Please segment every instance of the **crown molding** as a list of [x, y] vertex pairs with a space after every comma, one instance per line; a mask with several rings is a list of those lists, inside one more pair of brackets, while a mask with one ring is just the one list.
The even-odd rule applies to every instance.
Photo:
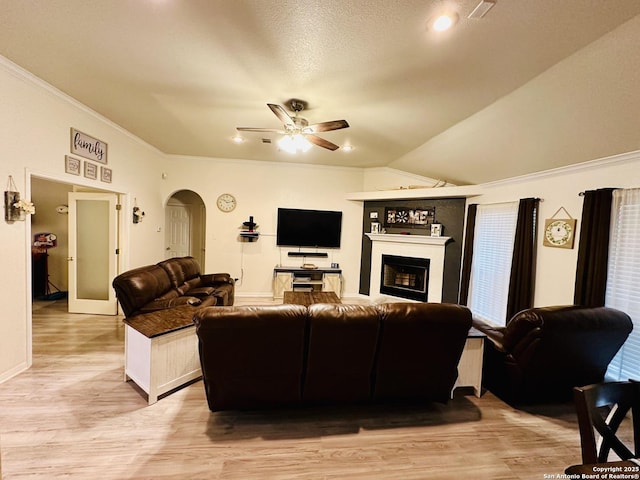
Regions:
[[490, 188], [544, 179], [550, 177], [554, 177], [560, 175], [575, 174], [575, 173], [597, 168], [614, 165], [640, 161], [640, 150], [619, 154], [566, 166], [556, 168], [534, 173], [486, 183], [479, 185], [484, 188]]

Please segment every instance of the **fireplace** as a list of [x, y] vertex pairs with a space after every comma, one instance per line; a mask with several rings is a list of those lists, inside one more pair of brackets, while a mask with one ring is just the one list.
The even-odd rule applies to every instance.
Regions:
[[408, 299], [426, 302], [428, 296], [429, 270], [430, 260], [427, 258], [408, 257], [382, 254], [382, 265], [380, 281], [380, 293]]

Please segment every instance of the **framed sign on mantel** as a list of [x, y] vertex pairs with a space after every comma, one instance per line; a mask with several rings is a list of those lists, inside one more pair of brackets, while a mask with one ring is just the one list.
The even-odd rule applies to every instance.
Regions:
[[108, 145], [102, 141], [73, 128], [71, 128], [71, 153], [103, 164], [107, 164], [107, 149]]
[[430, 228], [431, 224], [435, 223], [435, 207], [385, 207], [385, 211], [384, 226], [388, 228], [390, 227], [405, 228]]

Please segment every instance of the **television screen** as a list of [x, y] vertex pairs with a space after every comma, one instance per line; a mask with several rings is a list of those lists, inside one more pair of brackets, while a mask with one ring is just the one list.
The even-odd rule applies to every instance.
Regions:
[[295, 209], [279, 208], [277, 226], [277, 246], [295, 246], [314, 247], [335, 248], [340, 246], [342, 211], [330, 211]]

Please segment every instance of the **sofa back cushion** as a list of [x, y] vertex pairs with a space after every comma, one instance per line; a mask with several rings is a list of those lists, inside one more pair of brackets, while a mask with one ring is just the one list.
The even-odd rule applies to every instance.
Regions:
[[112, 284], [126, 317], [134, 315], [136, 311], [148, 303], [152, 301], [167, 295], [173, 295], [171, 283], [166, 271], [162, 268], [156, 265], [151, 265], [134, 269], [123, 273], [114, 278]]
[[307, 320], [307, 308], [299, 305], [269, 305], [265, 306], [211, 307], [198, 310], [194, 316], [199, 344], [201, 364], [206, 395], [210, 410], [261, 408], [286, 406], [300, 402], [305, 348], [305, 335]]
[[391, 303], [378, 305], [381, 321], [381, 327], [375, 372], [374, 400], [387, 400], [417, 399], [446, 402], [450, 398], [451, 392], [457, 378], [457, 368], [472, 321], [471, 312], [464, 306], [449, 304], [423, 303]]
[[528, 309], [518, 313], [510, 320], [505, 331], [503, 346], [513, 359], [514, 366], [525, 383], [531, 386], [532, 391], [542, 388], [565, 389], [569, 393], [572, 386], [579, 386], [602, 381], [608, 365], [627, 338], [633, 327], [632, 322], [628, 315], [620, 311], [608, 307], [555, 306], [549, 307]]
[[199, 287], [200, 283], [200, 267], [197, 261], [192, 257], [189, 256], [185, 257], [178, 257], [169, 259], [158, 263], [159, 266], [165, 269], [174, 288], [178, 289], [182, 295], [186, 294], [188, 290]]
[[371, 378], [379, 328], [379, 316], [375, 306], [332, 304], [314, 304], [309, 307], [309, 329], [307, 362], [303, 393], [303, 400], [312, 403], [338, 402], [342, 403], [368, 401], [371, 396]]

